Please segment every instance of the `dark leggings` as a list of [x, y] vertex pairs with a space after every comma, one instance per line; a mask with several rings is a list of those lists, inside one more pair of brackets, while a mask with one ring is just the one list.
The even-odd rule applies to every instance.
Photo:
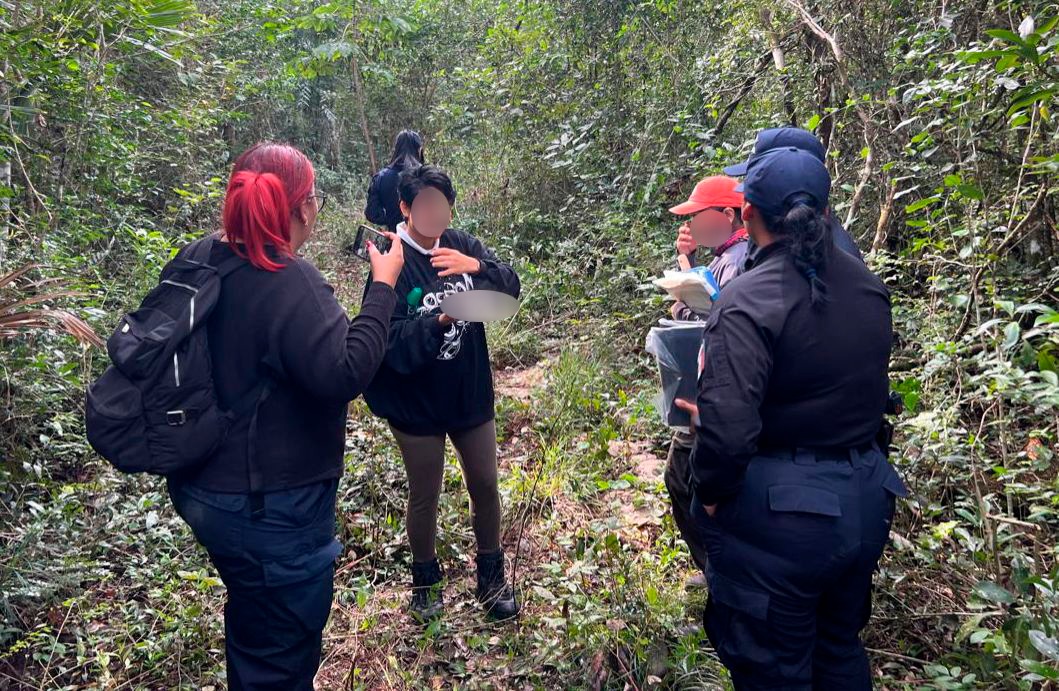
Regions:
[[[427, 562], [436, 558], [437, 512], [443, 481], [446, 435], [417, 436], [404, 433], [390, 426], [400, 449], [408, 478], [409, 496], [406, 518], [407, 530], [414, 562]], [[495, 422], [491, 420], [477, 427], [449, 434], [457, 453], [471, 500], [472, 522], [479, 553], [492, 553], [500, 550], [500, 527], [501, 509], [498, 488]]]

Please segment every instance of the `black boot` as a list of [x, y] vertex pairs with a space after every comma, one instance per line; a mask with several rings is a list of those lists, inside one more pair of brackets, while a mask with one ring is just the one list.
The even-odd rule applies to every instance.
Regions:
[[476, 558], [478, 572], [477, 577], [477, 596], [480, 603], [486, 605], [488, 618], [494, 620], [502, 620], [514, 617], [519, 613], [519, 606], [512, 590], [505, 580], [504, 553], [499, 551], [489, 554], [479, 554]]
[[423, 623], [428, 622], [438, 617], [443, 612], [442, 581], [442, 575], [438, 559], [427, 562], [413, 562], [411, 566], [413, 583], [412, 588], [412, 596], [409, 609], [413, 617]]

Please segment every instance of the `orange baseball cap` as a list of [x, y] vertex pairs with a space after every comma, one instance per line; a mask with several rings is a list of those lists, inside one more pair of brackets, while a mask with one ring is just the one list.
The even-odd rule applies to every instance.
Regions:
[[734, 190], [740, 182], [732, 177], [721, 175], [706, 177], [697, 184], [687, 201], [669, 209], [672, 214], [684, 216], [696, 214], [708, 208], [742, 208], [744, 197], [742, 193]]

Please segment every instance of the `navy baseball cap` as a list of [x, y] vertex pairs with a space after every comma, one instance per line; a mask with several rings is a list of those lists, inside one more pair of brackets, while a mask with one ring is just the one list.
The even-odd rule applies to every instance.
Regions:
[[756, 157], [778, 148], [793, 147], [808, 152], [822, 162], [825, 160], [825, 150], [819, 139], [812, 133], [804, 129], [792, 127], [781, 127], [763, 130], [758, 135], [755, 142], [754, 152], [746, 162], [740, 163], [724, 168], [724, 173], [729, 176], [738, 177], [745, 176], [750, 162]]
[[805, 203], [819, 211], [828, 208], [831, 183], [830, 176], [822, 161], [808, 151], [794, 147], [786, 147], [772, 150], [751, 159], [744, 182], [736, 189], [742, 191], [747, 202], [771, 215], [783, 216], [795, 202]]

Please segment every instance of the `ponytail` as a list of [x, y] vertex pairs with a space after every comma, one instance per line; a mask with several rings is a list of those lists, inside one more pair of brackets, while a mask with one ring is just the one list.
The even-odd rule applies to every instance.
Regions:
[[268, 256], [266, 246], [271, 245], [283, 256], [292, 256], [291, 239], [291, 210], [287, 194], [281, 181], [275, 174], [244, 170], [235, 173], [229, 183], [222, 217], [223, 227], [231, 248], [240, 256], [246, 258], [257, 268], [270, 271], [276, 271], [283, 267]]
[[828, 301], [826, 284], [817, 274], [826, 266], [833, 244], [832, 232], [830, 222], [812, 204], [811, 200], [796, 197], [792, 202], [783, 216], [766, 220], [770, 230], [783, 237], [790, 249], [790, 254], [796, 266], [810, 284], [810, 302], [815, 308]]
[[259, 269], [273, 271], [284, 267], [269, 257], [266, 248], [271, 245], [281, 258], [293, 256], [291, 241], [291, 214], [313, 193], [315, 174], [311, 163], [304, 153], [290, 145], [272, 142], [259, 142], [247, 150], [236, 159], [228, 186], [222, 217], [223, 228], [233, 250]]

